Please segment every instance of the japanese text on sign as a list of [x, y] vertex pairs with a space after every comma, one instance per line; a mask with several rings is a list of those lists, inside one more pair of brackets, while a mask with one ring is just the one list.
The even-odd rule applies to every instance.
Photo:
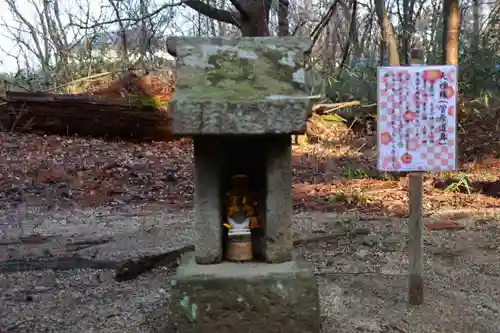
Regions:
[[378, 114], [377, 121], [378, 143], [378, 169], [384, 171], [399, 171], [403, 172], [412, 171], [451, 171], [456, 169], [456, 106], [457, 84], [457, 67], [452, 65], [441, 66], [382, 67], [378, 71]]

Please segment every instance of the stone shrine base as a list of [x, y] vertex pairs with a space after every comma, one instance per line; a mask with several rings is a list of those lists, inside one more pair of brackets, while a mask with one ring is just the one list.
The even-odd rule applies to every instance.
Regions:
[[320, 320], [318, 287], [316, 279], [310, 267], [305, 261], [297, 260], [278, 264], [256, 263], [233, 263], [227, 262], [211, 265], [199, 265], [195, 263], [193, 253], [184, 256], [178, 269], [171, 294], [169, 313], [169, 333], [249, 333], [253, 332], [272, 333], [320, 333]]

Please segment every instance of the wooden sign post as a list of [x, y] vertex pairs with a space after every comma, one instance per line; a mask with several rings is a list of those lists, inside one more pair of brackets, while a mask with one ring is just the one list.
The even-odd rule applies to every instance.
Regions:
[[412, 67], [391, 66], [378, 68], [378, 111], [377, 122], [378, 170], [390, 172], [409, 172], [409, 205], [408, 234], [409, 262], [409, 304], [418, 305], [423, 304], [423, 220], [422, 216], [423, 204], [423, 172], [433, 172], [454, 171], [456, 167], [456, 119], [457, 67], [452, 65], [432, 66], [424, 66], [423, 50], [415, 48], [411, 51]]
[[[423, 172], [409, 173], [409, 217], [408, 222], [409, 278], [409, 291], [408, 289], [409, 303], [412, 305], [419, 305], [423, 303], [424, 296], [423, 287], [423, 210]], [[423, 49], [411, 49], [411, 65], [418, 66], [424, 64], [424, 54]]]

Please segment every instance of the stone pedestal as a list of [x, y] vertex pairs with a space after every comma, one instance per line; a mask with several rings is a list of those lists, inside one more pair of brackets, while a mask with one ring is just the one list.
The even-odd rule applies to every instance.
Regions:
[[243, 264], [226, 262], [214, 265], [196, 265], [193, 254], [184, 256], [176, 275], [170, 301], [168, 333], [236, 333], [270, 332], [275, 333], [318, 333], [320, 329], [318, 290], [316, 279], [306, 261], [294, 260], [279, 264], [257, 263], [247, 263]]
[[[303, 53], [310, 47], [310, 40], [292, 37], [217, 38], [187, 37], [168, 39], [168, 49], [174, 51], [177, 58], [177, 72], [176, 91], [169, 105], [174, 135], [193, 137], [195, 158], [195, 252], [184, 260], [177, 273], [177, 284], [173, 287], [169, 323], [172, 328], [169, 332], [235, 333], [258, 332], [320, 332], [317, 284], [311, 270], [292, 257], [293, 239], [291, 231], [292, 200], [291, 135], [305, 133], [307, 121], [312, 111], [312, 103], [305, 89], [305, 72], [303, 66]], [[224, 236], [223, 223], [226, 212], [223, 199], [228, 189], [228, 180], [237, 173], [249, 176], [250, 190], [257, 201], [255, 210], [260, 228], [252, 230], [252, 256], [261, 262], [241, 263], [224, 262]]]

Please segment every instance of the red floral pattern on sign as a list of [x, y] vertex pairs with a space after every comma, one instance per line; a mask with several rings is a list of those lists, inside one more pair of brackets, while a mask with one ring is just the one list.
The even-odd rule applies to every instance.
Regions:
[[449, 99], [453, 97], [455, 92], [453, 88], [454, 87], [448, 86], [444, 89], [443, 93], [444, 91], [445, 96]]
[[408, 122], [415, 120], [415, 113], [410, 111], [406, 111], [403, 115], [403, 119]]
[[455, 113], [455, 107], [453, 106], [449, 106], [448, 109], [448, 116], [453, 116]]
[[442, 73], [440, 70], [436, 69], [432, 70], [426, 70], [424, 71], [422, 76], [423, 78], [427, 83], [432, 85], [436, 83], [442, 77]]
[[401, 157], [401, 161], [405, 164], [410, 164], [412, 161], [413, 160], [412, 155], [408, 153], [404, 153]]
[[383, 145], [387, 145], [392, 141], [392, 137], [390, 133], [389, 132], [385, 132], [380, 134], [380, 138], [381, 142]]

